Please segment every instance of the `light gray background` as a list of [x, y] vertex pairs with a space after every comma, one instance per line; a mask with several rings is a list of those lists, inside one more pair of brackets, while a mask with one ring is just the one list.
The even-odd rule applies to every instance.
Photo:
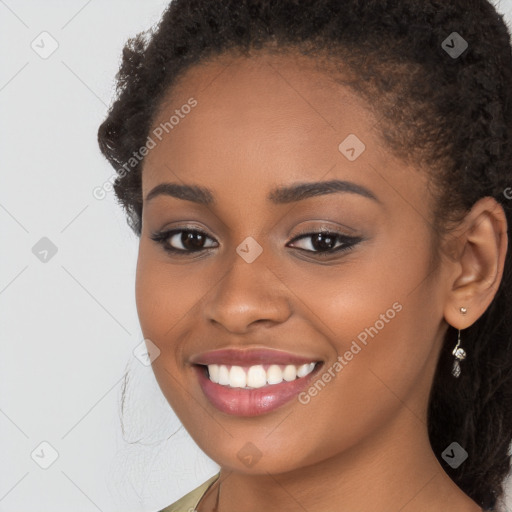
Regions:
[[[0, 35], [2, 63], [0, 70], [0, 145], [1, 149], [0, 230], [2, 235], [0, 275], [1, 341], [0, 368], [0, 511], [35, 512], [155, 511], [175, 500], [217, 472], [217, 466], [195, 446], [168, 407], [155, 382], [150, 368], [141, 363], [132, 353], [142, 340], [135, 304], [134, 291], [137, 239], [130, 231], [112, 193], [102, 200], [94, 199], [91, 190], [107, 181], [114, 171], [99, 153], [95, 135], [113, 96], [113, 82], [125, 40], [157, 22], [168, 0], [44, 0], [0, 0]], [[126, 367], [132, 368], [132, 385], [127, 406], [127, 443], [120, 434], [119, 407], [122, 378]], [[512, 24], [512, 0], [497, 2]], [[58, 252], [44, 252], [48, 245], [49, 239]], [[52, 44], [59, 44], [53, 55], [47, 56]]]

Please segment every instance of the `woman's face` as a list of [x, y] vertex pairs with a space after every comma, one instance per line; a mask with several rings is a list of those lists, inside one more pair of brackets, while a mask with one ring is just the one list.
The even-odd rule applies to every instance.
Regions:
[[[428, 196], [425, 175], [393, 157], [380, 140], [378, 119], [354, 93], [320, 73], [307, 58], [260, 55], [251, 58], [226, 58], [191, 68], [164, 104], [149, 135], [152, 140], [143, 169], [143, 221], [136, 280], [136, 300], [142, 332], [161, 352], [151, 364], [163, 393], [197, 444], [221, 466], [249, 473], [283, 472], [313, 464], [371, 442], [384, 432], [393, 436], [413, 434], [425, 438], [427, 400], [446, 324], [443, 319], [444, 267], [432, 265], [432, 201]], [[173, 230], [157, 242], [155, 234]]]

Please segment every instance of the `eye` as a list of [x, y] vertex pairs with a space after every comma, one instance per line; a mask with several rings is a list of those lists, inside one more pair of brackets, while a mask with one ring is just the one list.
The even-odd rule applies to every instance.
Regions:
[[207, 234], [199, 230], [183, 229], [177, 229], [173, 230], [169, 230], [152, 234], [150, 238], [163, 246], [165, 250], [174, 254], [180, 253], [184, 255], [196, 252], [200, 252], [204, 250], [216, 246], [214, 245], [206, 245], [208, 240], [213, 241]]
[[303, 247], [298, 247], [301, 249], [308, 252], [317, 253], [320, 255], [328, 255], [334, 253], [342, 252], [352, 248], [361, 241], [361, 238], [348, 236], [340, 233], [325, 231], [320, 231], [318, 232], [313, 232], [305, 233], [293, 239], [290, 243], [294, 243], [293, 247], [297, 246], [296, 241], [304, 240]]
[[[212, 248], [217, 247], [216, 242], [203, 231], [196, 229], [174, 229], [153, 233], [150, 237], [152, 240], [163, 246], [166, 251], [177, 256], [186, 256], [195, 253], [199, 253]], [[287, 246], [292, 247], [297, 247], [302, 251], [309, 252], [321, 257], [329, 256], [334, 253], [340, 253], [349, 250], [362, 240], [361, 238], [348, 236], [343, 234], [329, 231], [318, 231], [301, 234], [293, 239]], [[303, 240], [302, 247], [297, 242]]]

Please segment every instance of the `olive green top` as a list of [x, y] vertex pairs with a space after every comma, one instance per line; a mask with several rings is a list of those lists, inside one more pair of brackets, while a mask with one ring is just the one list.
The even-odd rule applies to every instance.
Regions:
[[220, 476], [220, 472], [215, 475], [193, 490], [174, 503], [158, 512], [192, 512], [196, 510], [196, 507], [201, 499], [209, 488]]

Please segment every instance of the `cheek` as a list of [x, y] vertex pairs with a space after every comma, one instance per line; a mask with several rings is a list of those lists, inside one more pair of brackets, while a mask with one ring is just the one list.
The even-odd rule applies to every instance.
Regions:
[[192, 283], [187, 283], [186, 272], [171, 271], [171, 267], [164, 261], [165, 255], [156, 255], [154, 249], [145, 245], [141, 239], [137, 263], [135, 288], [136, 304], [139, 321], [144, 338], [152, 341], [160, 349], [160, 354], [152, 363], [152, 370], [163, 394], [173, 409], [179, 414], [180, 418], [187, 414], [186, 402], [182, 399], [184, 382], [180, 355], [183, 344], [183, 338], [179, 331], [183, 322], [190, 322], [187, 315], [193, 314], [194, 307], [200, 299], [201, 295]]
[[[433, 344], [439, 325], [440, 312], [436, 312], [435, 287], [424, 279], [428, 273], [428, 261], [423, 250], [409, 253], [410, 260], [408, 264], [393, 258], [382, 258], [374, 264], [346, 266], [329, 279], [304, 280], [299, 273], [290, 274], [288, 284], [304, 307], [301, 312], [316, 331], [324, 334], [335, 355], [302, 397], [293, 419], [301, 424], [301, 429], [294, 428], [293, 422], [284, 421], [281, 427], [267, 439], [262, 436], [258, 440], [267, 453], [271, 453], [275, 444], [286, 446], [305, 466], [327, 457], [335, 450], [343, 450], [354, 445], [404, 410], [421, 418], [424, 414], [424, 398], [428, 392], [436, 355], [433, 351]], [[301, 453], [296, 454], [295, 446], [303, 446]], [[317, 440], [312, 444], [305, 443], [304, 439]]]
[[[344, 387], [351, 389], [350, 394], [357, 397], [359, 405], [376, 393], [377, 388], [389, 387], [388, 393], [392, 395], [391, 389], [399, 396], [404, 396], [415, 383], [419, 375], [435, 358], [433, 350], [442, 319], [442, 301], [439, 293], [441, 289], [433, 276], [429, 275], [430, 249], [426, 241], [413, 247], [401, 248], [401, 255], [394, 252], [395, 244], [366, 251], [364, 257], [356, 255], [337, 267], [325, 267], [312, 270], [305, 267], [303, 272], [291, 271], [286, 275], [286, 283], [293, 292], [299, 315], [327, 340], [334, 357], [342, 357]], [[339, 399], [333, 395], [332, 400]]]
[[199, 278], [198, 271], [191, 274], [187, 265], [170, 265], [165, 255], [160, 254], [156, 255], [154, 249], [146, 247], [141, 241], [137, 263], [136, 282], [136, 304], [140, 323], [144, 336], [158, 341], [159, 348], [164, 351], [174, 344], [181, 325], [190, 324], [190, 317], [195, 315], [203, 297], [213, 283], [209, 283], [207, 279]]

